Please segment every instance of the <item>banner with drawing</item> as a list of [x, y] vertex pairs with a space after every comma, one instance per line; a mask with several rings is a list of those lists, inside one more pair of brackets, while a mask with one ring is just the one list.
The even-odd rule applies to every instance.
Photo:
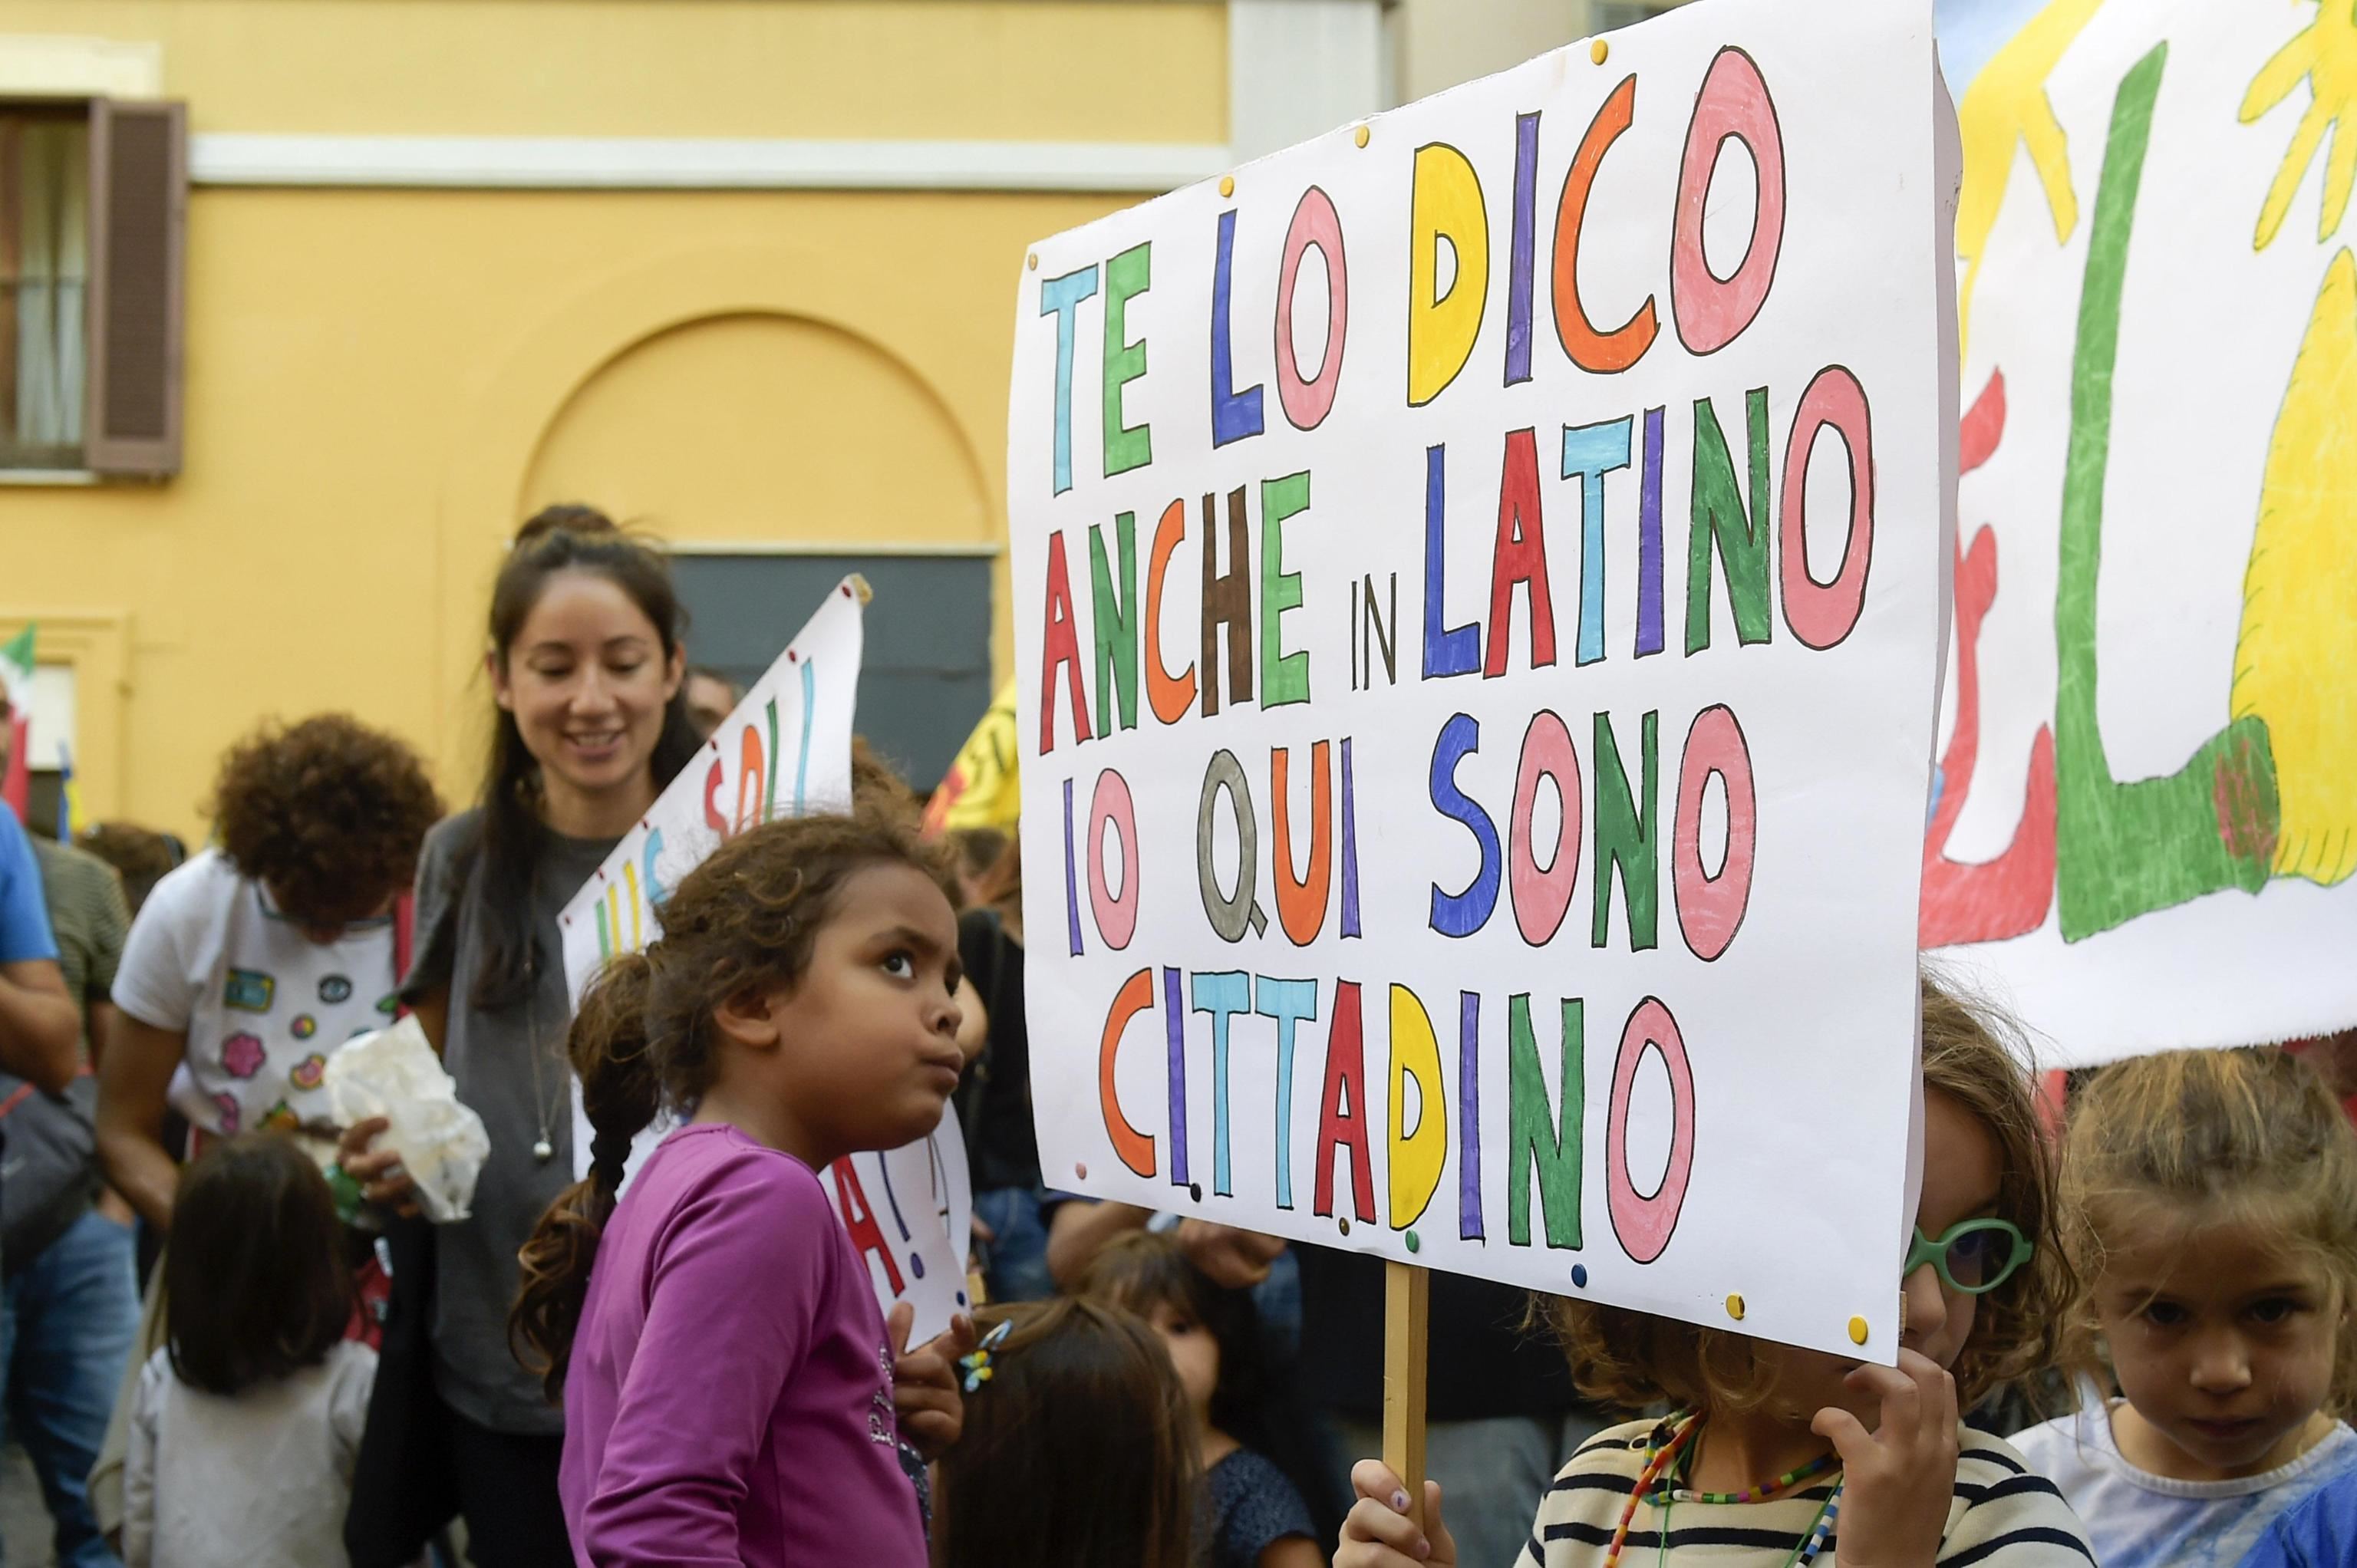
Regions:
[[1929, 0], [1714, 0], [1374, 119], [1039, 244], [1020, 273], [1008, 456], [1034, 1083], [1042, 1164], [1052, 1186], [1889, 1361], [1896, 1355], [1895, 1246], [1910, 1219], [1917, 912], [1953, 469], [1953, 124], [1935, 74]]
[[[688, 767], [666, 788], [640, 824], [627, 834], [560, 915], [567, 983], [576, 1004], [598, 967], [616, 953], [639, 950], [661, 936], [659, 910], [666, 892], [733, 833], [777, 817], [848, 809], [852, 795], [850, 755], [863, 643], [862, 585], [852, 577], [834, 590]], [[863, 1254], [885, 1313], [905, 1300], [915, 1311], [910, 1343], [921, 1343], [946, 1328], [953, 1314], [967, 1311], [965, 1261], [971, 1231], [969, 1176], [957, 1120], [946, 1114], [931, 1137], [893, 1151], [864, 1153], [838, 1161], [821, 1177], [836, 1212]], [[577, 1078], [573, 1084], [573, 1150], [576, 1176], [588, 1175], [591, 1139]], [[631, 1171], [673, 1124], [666, 1118], [633, 1140]]]
[[1988, 0], [1943, 16], [1943, 51], [1962, 73], [1964, 392], [1953, 699], [1925, 862], [1922, 939], [2018, 1010], [2063, 1066], [2158, 1048], [2275, 1041], [2357, 1025], [2357, 270], [2347, 218], [2357, 156], [2357, 23], [2344, 0], [2218, 5], [2201, 0]]

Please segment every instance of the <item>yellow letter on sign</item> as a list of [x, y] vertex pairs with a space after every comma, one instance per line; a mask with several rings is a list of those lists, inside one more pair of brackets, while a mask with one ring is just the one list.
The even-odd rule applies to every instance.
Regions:
[[[1442, 1065], [1435, 1031], [1424, 1004], [1409, 988], [1396, 983], [1390, 986], [1389, 1176], [1391, 1228], [1403, 1230], [1415, 1223], [1427, 1208], [1439, 1184], [1448, 1149], [1447, 1112]], [[1414, 1132], [1406, 1132], [1405, 1082], [1411, 1075], [1417, 1081], [1419, 1107]]]
[[[1412, 193], [1408, 362], [1409, 404], [1416, 407], [1429, 403], [1455, 379], [1469, 360], [1482, 323], [1489, 277], [1487, 214], [1478, 176], [1463, 153], [1443, 142], [1421, 146], [1415, 155]], [[1445, 293], [1439, 289], [1439, 246], [1445, 238], [1453, 252], [1456, 268]]]

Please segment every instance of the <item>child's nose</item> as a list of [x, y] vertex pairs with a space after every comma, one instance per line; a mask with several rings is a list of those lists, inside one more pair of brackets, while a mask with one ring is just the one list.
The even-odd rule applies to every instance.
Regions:
[[1909, 1274], [1901, 1285], [1905, 1314], [1904, 1338], [1920, 1342], [1943, 1329], [1947, 1314], [1946, 1294], [1934, 1266], [1926, 1262]]
[[2252, 1382], [2249, 1359], [2240, 1336], [2228, 1332], [2207, 1336], [2196, 1345], [2191, 1378], [2194, 1386], [2204, 1392], [2225, 1393], [2238, 1391]]

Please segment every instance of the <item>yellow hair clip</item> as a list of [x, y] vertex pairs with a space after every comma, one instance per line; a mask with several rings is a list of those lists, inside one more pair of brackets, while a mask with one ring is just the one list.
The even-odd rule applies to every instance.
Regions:
[[975, 1350], [961, 1358], [959, 1363], [964, 1373], [963, 1387], [964, 1393], [973, 1394], [994, 1376], [993, 1351], [1007, 1338], [1013, 1327], [1013, 1319], [1006, 1319], [995, 1326], [982, 1340]]

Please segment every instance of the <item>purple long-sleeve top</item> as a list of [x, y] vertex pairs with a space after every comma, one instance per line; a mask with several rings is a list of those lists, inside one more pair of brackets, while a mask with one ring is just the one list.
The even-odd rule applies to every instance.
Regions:
[[730, 1126], [683, 1127], [651, 1154], [612, 1215], [600, 1241], [565, 1386], [566, 1430], [559, 1485], [576, 1563], [586, 1568], [636, 1564], [769, 1566], [853, 1562], [879, 1568], [922, 1568], [928, 1557], [916, 1495], [898, 1455], [888, 1345], [865, 1263], [828, 1207], [816, 1173], [800, 1160], [756, 1143]]

